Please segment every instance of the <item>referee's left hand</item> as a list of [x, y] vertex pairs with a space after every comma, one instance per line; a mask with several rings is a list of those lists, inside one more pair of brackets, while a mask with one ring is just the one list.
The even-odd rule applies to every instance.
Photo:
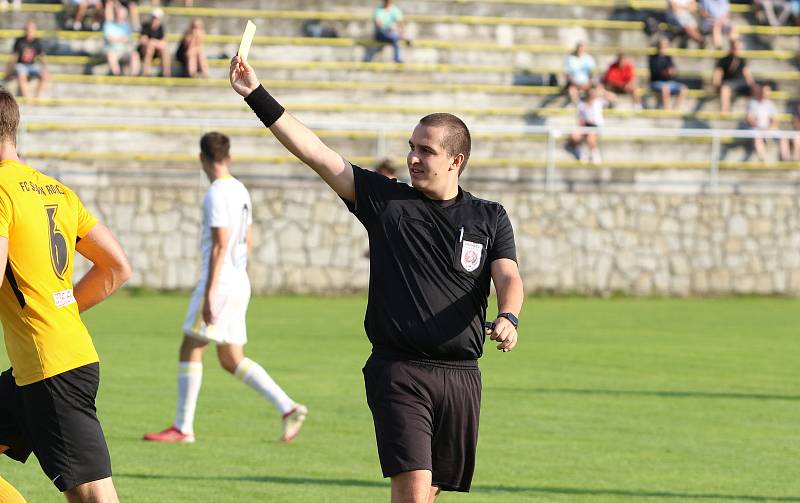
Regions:
[[494, 320], [494, 326], [489, 334], [491, 340], [498, 341], [497, 349], [504, 352], [511, 351], [516, 345], [518, 337], [517, 330], [511, 322], [506, 317], [499, 317]]

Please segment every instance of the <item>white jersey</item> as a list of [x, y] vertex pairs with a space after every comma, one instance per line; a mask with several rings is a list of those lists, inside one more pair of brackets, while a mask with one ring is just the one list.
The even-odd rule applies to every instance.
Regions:
[[578, 116], [584, 123], [596, 126], [603, 126], [604, 122], [603, 109], [606, 103], [605, 99], [601, 98], [596, 98], [591, 103], [581, 100], [577, 106]]
[[252, 221], [252, 205], [249, 193], [244, 185], [233, 177], [216, 179], [210, 186], [204, 197], [203, 206], [203, 216], [201, 242], [202, 266], [200, 283], [204, 285], [207, 279], [212, 246], [211, 227], [223, 227], [228, 229], [228, 244], [226, 253], [219, 277], [220, 284], [236, 285], [247, 279], [246, 267], [247, 263], [247, 240], [248, 228]]

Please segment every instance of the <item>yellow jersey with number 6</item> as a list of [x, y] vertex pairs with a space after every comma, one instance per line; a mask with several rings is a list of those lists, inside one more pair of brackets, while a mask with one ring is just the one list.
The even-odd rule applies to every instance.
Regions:
[[90, 231], [97, 221], [71, 189], [30, 167], [16, 161], [0, 161], [0, 236], [8, 238], [8, 259], [0, 292], [0, 319], [3, 325], [5, 344], [17, 385], [26, 385], [99, 360], [87, 328], [81, 320], [73, 292], [72, 278], [76, 243]]

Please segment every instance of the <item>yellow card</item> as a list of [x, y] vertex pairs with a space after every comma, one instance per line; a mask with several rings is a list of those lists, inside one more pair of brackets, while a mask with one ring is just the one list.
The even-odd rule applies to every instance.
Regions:
[[249, 52], [256, 30], [256, 25], [250, 20], [248, 19], [246, 27], [244, 31], [238, 51], [237, 55], [243, 60], [247, 60]]

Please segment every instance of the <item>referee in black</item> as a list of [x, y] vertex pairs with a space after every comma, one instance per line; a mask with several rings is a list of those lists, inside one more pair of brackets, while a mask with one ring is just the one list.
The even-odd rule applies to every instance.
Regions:
[[412, 187], [348, 163], [282, 107], [260, 84], [254, 70], [238, 56], [231, 61], [230, 83], [283, 145], [324, 179], [368, 230], [371, 266], [368, 303], [364, 325], [374, 349], [363, 370], [368, 403], [373, 415], [380, 463], [385, 477], [391, 477], [391, 502], [433, 502], [440, 490], [469, 491], [474, 469], [480, 407], [481, 382], [477, 359], [482, 355], [485, 319], [491, 280], [495, 284], [498, 300], [498, 313], [489, 334], [503, 352], [516, 347], [518, 316], [523, 303], [523, 288], [517, 265], [513, 229], [501, 204], [476, 198], [459, 187], [458, 180], [470, 156], [470, 133], [462, 121], [451, 114], [433, 114], [422, 118], [411, 135], [407, 160]]

